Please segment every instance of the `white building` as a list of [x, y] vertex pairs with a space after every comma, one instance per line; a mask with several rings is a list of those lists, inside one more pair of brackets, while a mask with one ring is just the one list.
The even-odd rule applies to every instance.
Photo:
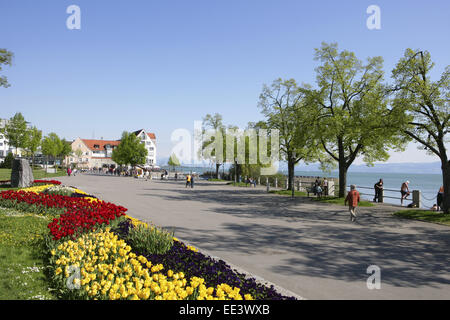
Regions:
[[156, 165], [156, 150], [157, 152], [156, 143], [156, 137], [154, 133], [149, 133], [147, 132], [143, 129], [133, 132], [141, 141], [145, 146], [148, 152], [146, 161], [145, 165], [148, 166], [152, 167]]
[[[14, 147], [10, 146], [8, 141], [5, 136], [5, 134], [0, 132], [0, 162], [3, 162], [4, 159], [8, 153], [12, 152], [16, 155], [16, 150]], [[4, 129], [9, 120], [4, 119], [0, 119], [0, 129]], [[23, 150], [19, 147], [17, 150], [17, 155], [21, 157], [22, 155]]]
[[[104, 140], [84, 139], [78, 138], [73, 141], [71, 145], [73, 153], [65, 159], [66, 164], [76, 165], [77, 167], [84, 168], [97, 168], [105, 166], [115, 165], [116, 164], [112, 159], [112, 152], [119, 144], [121, 140]], [[145, 146], [148, 152], [146, 161], [144, 165], [148, 167], [152, 167], [156, 165], [156, 138], [154, 133], [148, 133], [142, 129], [137, 131], [133, 132]]]

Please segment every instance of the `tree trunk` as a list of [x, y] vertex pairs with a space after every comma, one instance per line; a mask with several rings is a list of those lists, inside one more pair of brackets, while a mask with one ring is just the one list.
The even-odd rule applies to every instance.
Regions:
[[343, 145], [342, 139], [338, 138], [338, 145], [339, 167], [339, 197], [341, 198], [346, 196], [347, 172], [348, 168], [345, 157], [345, 153]]
[[341, 198], [346, 196], [347, 173], [347, 169], [345, 164], [343, 164], [339, 163], [339, 197]]
[[219, 171], [221, 164], [216, 163], [216, 177], [214, 178], [219, 179]]
[[443, 179], [444, 195], [442, 207], [445, 214], [449, 214], [450, 212], [450, 162], [445, 159], [442, 163], [442, 173]]
[[294, 186], [294, 171], [295, 165], [294, 161], [291, 156], [291, 158], [288, 159], [288, 190], [293, 190]]

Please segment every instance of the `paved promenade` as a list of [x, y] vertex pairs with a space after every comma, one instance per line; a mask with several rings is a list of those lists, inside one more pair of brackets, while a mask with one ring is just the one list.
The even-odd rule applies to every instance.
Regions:
[[[347, 208], [342, 206], [317, 203], [305, 198], [292, 199], [282, 196], [267, 194], [263, 188], [239, 188], [201, 181], [196, 182], [194, 189], [185, 189], [184, 182], [166, 181], [147, 181], [124, 177], [85, 175], [57, 178], [65, 184], [76, 186], [104, 200], [125, 206], [131, 216], [175, 231], [175, 236], [207, 253], [214, 255], [293, 292], [307, 299], [450, 299], [450, 227], [392, 217], [391, 213], [399, 208], [386, 205], [361, 209], [356, 223], [350, 223]], [[381, 290], [369, 290], [365, 284], [369, 275], [365, 272], [370, 264], [381, 267]]]

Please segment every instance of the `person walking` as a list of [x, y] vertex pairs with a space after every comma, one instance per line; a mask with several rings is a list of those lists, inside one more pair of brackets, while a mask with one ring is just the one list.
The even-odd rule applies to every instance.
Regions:
[[67, 173], [70, 178], [71, 174], [72, 171], [70, 167], [67, 168]]
[[147, 170], [145, 170], [145, 175], [144, 173], [145, 177], [145, 181], [148, 181], [149, 173], [149, 171]]
[[381, 178], [374, 186], [375, 191], [375, 195], [373, 201], [374, 202], [379, 201], [377, 202], [382, 202], [382, 197], [383, 185], [383, 181]]
[[186, 189], [191, 183], [191, 176], [189, 173], [186, 177], [186, 187], [185, 185]]
[[194, 175], [191, 176], [190, 187], [193, 188], [194, 188]]
[[403, 200], [406, 200], [409, 195], [410, 195], [409, 186], [410, 181], [405, 181], [407, 182], [402, 183], [400, 193], [401, 191], [401, 206], [403, 206]]
[[445, 187], [441, 186], [438, 192], [437, 197], [437, 211], [441, 211], [442, 209], [442, 205], [444, 198], [444, 188]]
[[347, 195], [344, 202], [345, 206], [348, 202], [350, 214], [350, 219], [352, 222], [356, 221], [357, 214], [356, 210], [358, 205], [360, 201], [360, 195], [358, 191], [357, 192], [356, 187], [355, 185], [351, 185], [350, 190]]

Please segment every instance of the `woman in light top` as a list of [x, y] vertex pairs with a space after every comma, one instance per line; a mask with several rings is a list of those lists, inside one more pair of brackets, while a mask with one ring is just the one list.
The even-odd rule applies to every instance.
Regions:
[[408, 198], [407, 197], [410, 195], [409, 186], [410, 181], [407, 181], [403, 183], [401, 187], [401, 205], [403, 205], [403, 200]]

